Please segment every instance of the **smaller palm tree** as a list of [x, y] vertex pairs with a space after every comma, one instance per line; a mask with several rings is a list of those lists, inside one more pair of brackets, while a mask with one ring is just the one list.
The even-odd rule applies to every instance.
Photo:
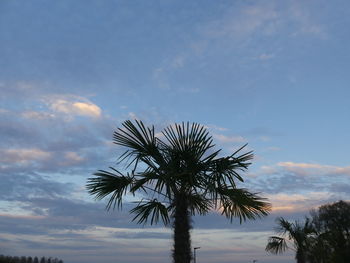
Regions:
[[296, 253], [295, 260], [296, 258], [297, 263], [306, 263], [306, 257], [311, 236], [315, 233], [315, 231], [309, 218], [306, 218], [304, 224], [298, 221], [292, 223], [281, 217], [276, 220], [277, 224], [276, 231], [281, 236], [273, 236], [269, 237], [267, 246], [266, 246], [265, 250], [271, 253], [276, 254], [283, 253], [285, 250], [290, 249], [294, 250]]

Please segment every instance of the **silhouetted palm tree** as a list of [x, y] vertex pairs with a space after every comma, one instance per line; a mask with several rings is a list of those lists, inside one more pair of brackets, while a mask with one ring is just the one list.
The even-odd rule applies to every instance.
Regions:
[[219, 209], [221, 213], [232, 221], [235, 216], [242, 220], [253, 219], [269, 214], [270, 205], [265, 199], [243, 188], [236, 188], [236, 180], [243, 182], [239, 172], [247, 169], [253, 156], [251, 152], [238, 155], [244, 146], [228, 157], [218, 157], [220, 150], [213, 152], [212, 138], [204, 127], [198, 124], [177, 124], [165, 128], [159, 136], [155, 134], [154, 127], [148, 128], [140, 121], [124, 121], [123, 128], [119, 128], [114, 133], [114, 143], [126, 147], [126, 151], [121, 155], [120, 161], [127, 161], [127, 168], [131, 168], [131, 172], [123, 173], [113, 168], [109, 171], [101, 170], [93, 175], [97, 176], [88, 179], [87, 190], [99, 200], [110, 195], [106, 209], [121, 207], [123, 197], [128, 193], [132, 195], [138, 193], [144, 196], [130, 212], [135, 214], [134, 220], [145, 224], [148, 220], [152, 224], [162, 220], [166, 226], [172, 221], [174, 230], [174, 243], [173, 258], [175, 263], [189, 263], [191, 259], [190, 222], [190, 216], [197, 214], [203, 215], [214, 209]]
[[[281, 217], [276, 220], [278, 225], [276, 228], [276, 232], [282, 236], [273, 236], [269, 237], [267, 246], [265, 247], [266, 251], [270, 252], [275, 254], [282, 253], [289, 248], [293, 249], [296, 253], [295, 260], [296, 258], [297, 263], [305, 263], [309, 244], [309, 239], [312, 235], [316, 233], [309, 218], [306, 218], [304, 224], [302, 224], [298, 221], [291, 223]], [[292, 247], [287, 246], [291, 242]]]

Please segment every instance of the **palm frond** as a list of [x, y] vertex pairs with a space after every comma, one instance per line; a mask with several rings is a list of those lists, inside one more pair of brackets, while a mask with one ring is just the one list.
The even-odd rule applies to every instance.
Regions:
[[205, 127], [199, 124], [186, 122], [188, 123], [177, 124], [168, 127], [164, 129], [163, 134], [171, 146], [171, 151], [185, 154], [188, 156], [192, 156], [198, 162], [202, 157], [208, 150], [214, 146], [212, 143], [212, 138], [209, 134]]
[[119, 128], [114, 132], [113, 136], [115, 144], [123, 146], [129, 149], [120, 156], [119, 161], [121, 162], [127, 158], [133, 157], [132, 161], [129, 162], [129, 166], [130, 165], [143, 157], [147, 157], [143, 161], [151, 158], [160, 165], [164, 162], [163, 158], [158, 146], [160, 139], [155, 137], [154, 126], [150, 128], [145, 126], [142, 121], [135, 120], [135, 124], [129, 120], [122, 123], [123, 128]]
[[277, 236], [272, 236], [268, 238], [268, 243], [266, 246], [265, 250], [271, 253], [275, 254], [282, 253], [288, 248], [287, 243], [285, 239]]
[[249, 192], [245, 189], [231, 188], [219, 188], [217, 190], [219, 194], [221, 208], [223, 214], [233, 222], [233, 218], [237, 217], [240, 219], [240, 223], [248, 219], [253, 219], [259, 218], [268, 214], [272, 206], [263, 198], [254, 193]]
[[295, 231], [294, 227], [293, 229], [293, 224], [286, 220], [282, 217], [280, 217], [276, 219], [277, 227], [276, 225], [275, 230], [276, 232], [281, 234], [284, 235], [288, 233], [292, 233], [292, 235]]
[[105, 208], [108, 210], [113, 207], [113, 210], [117, 204], [118, 208], [122, 206], [122, 196], [126, 194], [128, 190], [131, 186], [133, 182], [133, 177], [127, 175], [125, 176], [115, 169], [111, 168], [115, 173], [109, 172], [104, 170], [100, 170], [93, 174], [98, 177], [88, 178], [88, 182], [86, 186], [87, 189], [90, 194], [95, 196], [96, 200], [100, 200], [111, 194], [108, 202]]
[[244, 181], [238, 171], [243, 171], [247, 170], [249, 165], [252, 163], [249, 161], [253, 159], [253, 155], [251, 151], [246, 153], [244, 153], [238, 156], [233, 156], [243, 149], [246, 145], [244, 146], [240, 148], [231, 156], [214, 159], [209, 161], [207, 165], [209, 166], [208, 170], [211, 172], [209, 176], [213, 179], [210, 179], [216, 181], [217, 186], [230, 186], [235, 187], [235, 178], [242, 182]]
[[188, 203], [191, 215], [197, 214], [196, 213], [196, 212], [200, 214], [200, 215], [204, 215], [208, 213], [211, 209], [213, 205], [211, 200], [206, 198], [205, 199], [205, 195], [197, 194], [190, 194], [192, 195], [188, 195], [187, 199], [186, 199]]
[[129, 212], [131, 213], [135, 213], [136, 215], [133, 219], [133, 221], [137, 220], [137, 223], [142, 224], [140, 223], [146, 224], [150, 217], [150, 224], [157, 223], [161, 219], [164, 224], [167, 225], [170, 223], [169, 213], [168, 208], [156, 199], [152, 199], [154, 200], [144, 201], [138, 202], [138, 205]]

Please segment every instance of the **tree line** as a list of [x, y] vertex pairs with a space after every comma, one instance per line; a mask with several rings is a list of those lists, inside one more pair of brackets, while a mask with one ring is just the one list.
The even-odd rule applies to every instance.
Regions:
[[42, 257], [41, 258], [28, 256], [29, 257], [24, 256], [18, 257], [20, 256], [10, 256], [0, 255], [0, 263], [63, 263], [63, 260], [57, 258], [53, 258], [49, 257], [50, 258]]
[[318, 210], [314, 210], [310, 212], [310, 216], [305, 217], [305, 221], [297, 221], [291, 222], [281, 217], [276, 220], [277, 224], [276, 231], [280, 236], [272, 236], [268, 239], [268, 243], [266, 247], [267, 251], [275, 254], [282, 253], [289, 248], [296, 252], [295, 258], [298, 263], [346, 263], [350, 262], [350, 202], [342, 201], [338, 202], [321, 206]]

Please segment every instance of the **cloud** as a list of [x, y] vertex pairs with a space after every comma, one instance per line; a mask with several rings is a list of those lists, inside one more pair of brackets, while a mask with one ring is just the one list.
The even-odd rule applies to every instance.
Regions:
[[34, 83], [25, 82], [19, 81], [18, 83], [12, 84], [4, 83], [0, 83], [0, 90], [1, 88], [0, 96], [0, 100], [2, 100], [6, 101], [10, 99], [16, 99], [21, 98], [28, 99], [28, 98], [37, 96], [42, 87], [34, 84]]
[[16, 147], [21, 148], [25, 147], [32, 148], [34, 144], [38, 144], [40, 142], [40, 138], [39, 127], [35, 125], [28, 125], [28, 122], [22, 121], [20, 117], [16, 114], [10, 111], [9, 111], [4, 114], [0, 115], [0, 135], [2, 139], [0, 141], [0, 148], [5, 148]]
[[306, 35], [312, 35], [317, 36], [321, 38], [326, 38], [327, 34], [324, 26], [320, 24], [315, 21], [315, 16], [312, 16], [313, 10], [310, 10], [306, 4], [306, 6], [297, 1], [292, 1], [290, 4], [289, 9], [289, 13], [291, 18], [296, 22], [298, 26], [296, 30], [292, 35], [293, 36]]
[[153, 230], [149, 231], [142, 230], [138, 229], [133, 230], [127, 229], [124, 231], [117, 231], [114, 236], [117, 238], [126, 239], [164, 239], [171, 240], [171, 234], [169, 229], [162, 228], [157, 232]]
[[268, 54], [264, 53], [262, 54], [257, 58], [264, 61], [265, 60], [269, 60], [273, 58], [274, 58], [274, 54]]
[[48, 112], [32, 111], [25, 111], [21, 113], [22, 117], [27, 119], [44, 120], [52, 118], [56, 117], [55, 116], [54, 114]]
[[291, 212], [300, 211], [308, 211], [313, 208], [315, 208], [325, 203], [326, 200], [334, 200], [331, 193], [325, 192], [309, 192], [311, 193], [295, 194], [287, 194], [281, 193], [277, 194], [267, 195], [266, 196], [270, 201], [273, 204], [272, 209], [274, 211], [293, 211]]
[[258, 192], [262, 192], [272, 203], [273, 211], [288, 211], [292, 212], [301, 211], [306, 211], [325, 203], [337, 201], [342, 199], [347, 200], [349, 191], [348, 184], [350, 169], [347, 165], [345, 167], [313, 163], [298, 163], [297, 162], [280, 162], [273, 165], [263, 166], [257, 171], [253, 177], [248, 177], [245, 182], [248, 186], [248, 188]]
[[90, 102], [86, 102], [72, 101], [62, 99], [58, 99], [50, 102], [50, 107], [53, 111], [70, 115], [74, 115], [92, 117], [97, 118], [101, 116], [101, 109], [96, 105]]
[[31, 161], [38, 161], [47, 160], [51, 157], [51, 153], [40, 149], [34, 148], [30, 149], [0, 149], [1, 159], [0, 163], [19, 163], [23, 164], [27, 163]]
[[281, 162], [276, 165], [294, 173], [295, 173], [299, 175], [307, 176], [318, 175], [332, 175], [330, 174], [337, 175], [350, 175], [350, 166], [343, 167], [339, 167], [330, 165], [325, 165], [314, 163], [303, 163], [285, 162]]
[[241, 143], [246, 142], [246, 139], [241, 136], [228, 136], [221, 134], [213, 134], [213, 138], [222, 143]]
[[171, 67], [176, 69], [177, 68], [182, 68], [184, 66], [186, 59], [186, 57], [182, 55], [177, 55], [179, 56], [176, 56], [173, 60], [171, 64]]
[[203, 33], [208, 36], [214, 38], [228, 37], [232, 38], [239, 39], [247, 37], [255, 32], [259, 30], [260, 32], [275, 31], [277, 26], [277, 19], [280, 17], [273, 4], [269, 3], [265, 4], [249, 5], [240, 7], [242, 8], [233, 7], [226, 12], [223, 17], [212, 22], [204, 27]]
[[337, 175], [342, 176], [350, 176], [350, 166], [345, 166], [343, 167], [339, 166], [329, 165], [314, 163], [299, 163], [288, 161], [290, 162], [278, 162], [277, 164], [268, 166], [262, 166], [260, 169], [262, 170], [257, 174], [264, 175], [270, 175], [286, 174], [301, 177], [311, 178], [312, 177], [320, 177], [320, 176], [324, 177]]
[[168, 69], [165, 67], [157, 67], [157, 68], [153, 70], [153, 80], [156, 82], [157, 86], [159, 89], [168, 91], [171, 90], [171, 86], [170, 84], [167, 76], [168, 72], [167, 73]]
[[64, 154], [65, 158], [69, 164], [74, 163], [74, 164], [82, 162], [85, 159], [81, 156], [80, 156], [75, 152], [73, 152], [69, 151]]
[[4, 114], [10, 112], [8, 110], [0, 108], [0, 114]]
[[[43, 174], [60, 172], [77, 174], [77, 168], [82, 173], [91, 173], [92, 166], [97, 169], [110, 158], [112, 148], [105, 142], [111, 140], [114, 127], [112, 118], [104, 115], [99, 107], [83, 97], [67, 94], [46, 95], [34, 97], [30, 96], [23, 98], [23, 103], [19, 104], [16, 110], [9, 108], [0, 113], [0, 135], [2, 139], [0, 143], [0, 172], [16, 174], [20, 172], [37, 173]], [[74, 118], [79, 116], [87, 116], [90, 118]]]
[[220, 127], [220, 126], [209, 124], [211, 125], [208, 125], [205, 127], [214, 131], [222, 131], [220, 132], [224, 131], [228, 131], [228, 129], [224, 127]]
[[279, 151], [282, 149], [280, 147], [270, 146], [272, 147], [268, 147], [264, 150], [267, 152], [274, 152]]
[[[11, 202], [6, 205], [9, 207], [16, 208], [15, 210], [20, 207], [33, 198], [41, 197], [46, 198], [51, 198], [59, 196], [65, 196], [71, 192], [74, 188], [74, 184], [70, 183], [58, 182], [48, 178], [48, 177], [35, 173], [29, 171], [25, 172], [17, 172], [9, 173], [0, 171], [1, 184], [0, 187], [0, 199], [3, 201], [7, 201]], [[38, 210], [33, 210], [32, 213], [39, 215], [43, 214]], [[24, 205], [21, 209], [27, 210]], [[32, 215], [34, 214], [28, 213]]]

